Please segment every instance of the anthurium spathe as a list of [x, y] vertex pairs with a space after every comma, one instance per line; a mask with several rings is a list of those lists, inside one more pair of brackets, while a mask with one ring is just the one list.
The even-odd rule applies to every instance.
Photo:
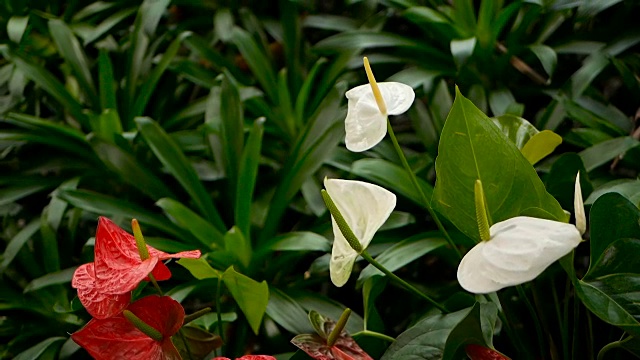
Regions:
[[170, 271], [162, 261], [172, 258], [199, 258], [201, 254], [199, 250], [187, 251], [174, 254], [165, 253], [147, 245], [149, 259], [142, 260], [134, 236], [128, 233], [105, 217], [100, 217], [95, 242], [95, 261], [96, 287], [102, 292], [108, 294], [120, 294], [132, 290], [151, 273], [155, 279], [159, 281], [169, 279], [171, 275]]
[[479, 345], [474, 344], [470, 344], [465, 347], [465, 351], [468, 357], [472, 360], [511, 360], [499, 352], [495, 350]]
[[106, 218], [100, 216], [96, 236], [94, 262], [82, 265], [75, 272], [72, 279], [72, 286], [78, 290], [78, 297], [85, 308], [94, 318], [103, 319], [116, 315], [120, 312], [129, 304], [131, 297], [130, 291], [134, 288], [151, 273], [156, 280], [167, 280], [171, 275], [170, 271], [161, 260], [172, 258], [199, 258], [200, 250], [182, 252], [175, 254], [168, 254], [145, 245], [148, 251], [149, 257], [143, 261], [136, 245], [135, 238]]
[[[396, 203], [396, 196], [388, 190], [376, 185], [360, 181], [336, 179], [325, 179], [324, 183], [325, 189], [344, 218], [347, 224], [352, 230], [359, 243], [354, 245], [362, 250], [366, 249], [376, 232], [385, 222], [395, 207]], [[332, 215], [334, 239], [330, 262], [330, 274], [332, 282], [339, 287], [343, 286], [349, 279], [354, 263], [359, 254], [344, 236], [335, 219]]]
[[[509, 286], [518, 285], [534, 279], [553, 263], [573, 250], [582, 240], [582, 236], [586, 227], [586, 221], [584, 217], [583, 204], [578, 175], [576, 182], [574, 203], [578, 226], [562, 222], [523, 216], [515, 217], [495, 224], [491, 226], [485, 238], [465, 255], [458, 267], [457, 277], [460, 284], [465, 290], [474, 293], [487, 293], [496, 291]], [[487, 214], [481, 215], [485, 206], [480, 206], [476, 200], [476, 212], [478, 216], [481, 237], [484, 232], [481, 219]], [[477, 188], [482, 193], [481, 183]]]
[[415, 94], [412, 88], [408, 85], [396, 82], [376, 82], [366, 57], [364, 61], [367, 74], [370, 83], [356, 87], [346, 92], [348, 103], [347, 115], [345, 121], [345, 143], [348, 150], [355, 152], [360, 152], [370, 149], [383, 139], [387, 131], [387, 115], [398, 115], [407, 111], [411, 106], [415, 98]]
[[154, 339], [144, 333], [134, 326], [122, 313], [106, 319], [93, 319], [77, 332], [71, 335], [71, 338], [97, 360], [129, 359], [176, 360], [182, 359], [171, 340], [171, 336], [178, 332], [183, 324], [185, 313], [181, 305], [170, 297], [153, 295], [141, 299], [129, 305], [128, 310], [159, 333], [160, 339]]

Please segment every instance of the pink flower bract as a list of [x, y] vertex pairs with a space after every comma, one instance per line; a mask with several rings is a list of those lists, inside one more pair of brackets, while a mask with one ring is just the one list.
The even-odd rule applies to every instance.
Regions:
[[183, 324], [185, 314], [181, 304], [167, 296], [152, 295], [141, 299], [131, 304], [128, 309], [147, 324], [160, 332], [163, 337], [162, 341], [156, 341], [140, 331], [126, 319], [122, 313], [106, 319], [92, 319], [79, 331], [71, 335], [73, 340], [97, 360], [126, 359], [171, 360], [181, 360], [179, 353], [171, 341], [171, 336], [178, 332]]
[[72, 287], [77, 289], [78, 293], [78, 298], [85, 308], [94, 318], [103, 319], [116, 315], [123, 311], [129, 305], [131, 298], [131, 292], [127, 292], [123, 294], [105, 294], [97, 290], [95, 286], [95, 278], [94, 263], [88, 263], [79, 267], [75, 272], [72, 279]]

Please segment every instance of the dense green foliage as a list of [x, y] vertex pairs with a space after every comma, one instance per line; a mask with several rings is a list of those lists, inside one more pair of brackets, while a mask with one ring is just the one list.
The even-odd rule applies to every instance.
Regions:
[[[613, 342], [606, 359], [640, 356], [639, 266], [640, 132], [638, 127], [640, 90], [640, 35], [636, 26], [637, 2], [376, 0], [326, 1], [39, 1], [6, 0], [0, 3], [0, 217], [0, 358], [84, 359], [88, 357], [68, 336], [89, 320], [69, 282], [78, 265], [91, 261], [97, 216], [108, 216], [129, 231], [131, 218], [139, 219], [150, 246], [173, 252], [198, 248], [208, 256], [202, 262], [170, 266], [174, 277], [162, 287], [190, 313], [205, 306], [222, 307], [226, 355], [295, 353], [290, 338], [313, 331], [306, 314], [312, 310], [337, 320], [345, 307], [355, 310], [346, 328], [373, 358], [398, 359], [412, 340], [433, 353], [419, 358], [465, 358], [460, 347], [472, 333], [516, 359], [588, 359]], [[427, 197], [460, 205], [452, 211], [433, 203], [461, 253], [476, 242], [472, 188], [447, 188], [462, 163], [478, 170], [468, 176], [493, 178], [487, 197], [495, 222], [519, 215], [535, 201], [545, 213], [559, 220], [573, 208], [574, 175], [580, 171], [590, 221], [589, 240], [529, 284], [499, 292], [506, 311], [498, 310], [489, 296], [471, 296], [456, 282], [457, 252], [445, 242], [388, 138], [368, 152], [350, 153], [343, 146], [347, 89], [366, 82], [361, 56], [369, 58], [379, 80], [401, 81], [415, 88], [417, 99], [407, 114], [391, 119], [410, 166]], [[319, 190], [325, 177], [359, 179], [383, 186], [398, 195], [398, 206], [368, 250], [383, 265], [453, 311], [444, 316], [361, 261], [346, 287], [332, 287], [328, 272], [332, 223]], [[475, 163], [466, 147], [453, 144], [452, 136], [464, 117], [477, 126], [476, 138], [488, 127], [502, 130], [514, 144], [498, 141]], [[555, 131], [564, 141], [550, 156], [536, 156], [535, 169], [517, 152], [536, 131], [522, 117], [539, 129]], [[513, 182], [532, 180], [531, 188], [513, 188], [506, 205], [497, 198]], [[213, 313], [197, 324], [210, 332], [219, 332]], [[503, 154], [519, 162], [506, 172], [498, 160]], [[382, 333], [398, 339], [393, 345], [362, 330]], [[431, 336], [411, 337], [431, 331], [436, 322], [442, 331]], [[454, 150], [437, 159], [439, 147]], [[448, 115], [451, 129], [440, 138]], [[470, 204], [455, 203], [458, 193]], [[305, 359], [300, 351], [290, 358]], [[145, 287], [136, 294], [153, 292]]]

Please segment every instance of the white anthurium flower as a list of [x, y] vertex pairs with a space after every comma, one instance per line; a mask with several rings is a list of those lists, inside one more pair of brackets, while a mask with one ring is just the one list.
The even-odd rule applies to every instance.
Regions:
[[348, 103], [347, 115], [345, 121], [345, 143], [348, 150], [355, 152], [360, 152], [370, 149], [383, 139], [387, 131], [387, 115], [400, 115], [410, 108], [415, 98], [415, 94], [412, 87], [398, 82], [385, 82], [377, 83], [370, 68], [368, 58], [364, 57], [365, 69], [370, 83], [356, 87], [346, 92]]
[[489, 228], [490, 239], [479, 243], [466, 254], [459, 265], [457, 275], [460, 285], [469, 292], [479, 294], [494, 292], [506, 287], [517, 285], [533, 280], [553, 263], [569, 253], [582, 241], [582, 235], [586, 229], [586, 222], [578, 175], [575, 188], [576, 226], [568, 223], [523, 216], [512, 218], [495, 224]]
[[[352, 230], [361, 245], [363, 250], [367, 248], [377, 230], [383, 225], [395, 207], [396, 203], [396, 196], [391, 192], [377, 185], [359, 181], [336, 179], [325, 179], [324, 184], [326, 190], [348, 225]], [[341, 287], [348, 281], [355, 261], [359, 254], [349, 244], [339, 228], [333, 216], [332, 217], [334, 239], [330, 262], [330, 277], [335, 286]]]

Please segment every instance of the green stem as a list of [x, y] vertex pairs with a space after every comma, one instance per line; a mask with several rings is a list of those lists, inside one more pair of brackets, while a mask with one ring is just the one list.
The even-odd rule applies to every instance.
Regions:
[[524, 302], [531, 316], [535, 326], [540, 354], [541, 358], [545, 358], [544, 334], [534, 306], [532, 305], [523, 289], [522, 285], [517, 285], [516, 287], [517, 291], [521, 298]]
[[163, 292], [159, 286], [154, 276], [150, 273], [149, 272], [148, 276], [151, 282], [156, 290], [160, 295], [160, 296], [164, 296]]
[[219, 277], [216, 289], [216, 302], [217, 324], [220, 337], [221, 339], [224, 347], [225, 340], [224, 337], [223, 328], [222, 317], [220, 301], [221, 289], [221, 285], [222, 279], [220, 278]]
[[189, 360], [193, 360], [193, 359], [188, 342], [187, 341], [182, 328], [180, 328], [180, 330], [178, 332], [181, 339], [185, 347]]
[[359, 254], [371, 264], [375, 267], [381, 271], [391, 279], [403, 287], [407, 290], [424, 299], [430, 303], [444, 313], [449, 313], [449, 311], [443, 306], [407, 282], [397, 276], [383, 266], [370, 256], [366, 250]]
[[185, 325], [195, 320], [208, 313], [212, 310], [209, 306], [199, 310], [189, 315], [185, 316], [184, 321]]
[[381, 333], [368, 330], [364, 330], [356, 333], [350, 334], [353, 336], [351, 337], [366, 336], [371, 337], [383, 340], [391, 343], [396, 342], [394, 338], [387, 335]]
[[395, 149], [403, 165], [409, 176], [414, 187], [419, 194], [424, 205], [439, 229], [443, 234], [450, 246], [456, 253], [459, 259], [462, 259], [462, 255], [459, 249], [458, 249], [434, 210], [433, 210], [429, 201], [426, 197], [422, 188], [419, 184], [416, 177], [408, 163], [408, 162], [398, 142], [390, 122], [387, 117], [387, 129]]
[[608, 344], [603, 347], [599, 352], [597, 356], [597, 360], [604, 360], [604, 357], [607, 352], [612, 349], [619, 348], [626, 342], [633, 338], [632, 336], [628, 336], [628, 337], [622, 340], [616, 341]]

